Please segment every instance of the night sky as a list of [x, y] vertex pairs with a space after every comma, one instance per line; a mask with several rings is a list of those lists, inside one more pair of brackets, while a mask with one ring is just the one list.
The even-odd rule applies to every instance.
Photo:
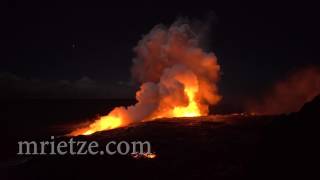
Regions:
[[153, 26], [161, 23], [167, 25], [173, 23], [177, 17], [187, 17], [191, 19], [205, 20], [211, 18], [211, 30], [207, 37], [209, 42], [206, 49], [214, 52], [217, 56], [223, 72], [220, 83], [220, 91], [226, 100], [239, 100], [261, 93], [276, 81], [282, 78], [289, 72], [306, 65], [319, 65], [319, 17], [316, 6], [305, 2], [301, 4], [283, 3], [266, 4], [259, 2], [237, 3], [214, 1], [207, 3], [195, 2], [191, 4], [179, 3], [166, 3], [162, 1], [142, 4], [128, 4], [118, 5], [102, 4], [98, 7], [74, 4], [46, 4], [11, 2], [4, 12], [3, 28], [8, 31], [2, 34], [2, 42], [4, 51], [1, 55], [0, 68], [0, 75], [1, 97], [36, 97], [77, 98], [124, 98], [133, 97], [137, 87], [130, 84], [130, 67], [134, 56], [133, 49], [143, 34], [147, 34]]

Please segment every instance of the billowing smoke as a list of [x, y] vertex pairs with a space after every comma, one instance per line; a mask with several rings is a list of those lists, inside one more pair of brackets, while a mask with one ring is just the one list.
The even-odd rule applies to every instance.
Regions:
[[[159, 109], [173, 106], [186, 105], [189, 101], [184, 93], [184, 89], [190, 82], [190, 86], [197, 86], [197, 94], [199, 101], [205, 104], [215, 104], [221, 99], [217, 92], [216, 84], [219, 78], [219, 73], [220, 67], [217, 63], [217, 59], [213, 53], [205, 53], [199, 46], [199, 41], [189, 25], [181, 22], [176, 22], [168, 28], [161, 26], [156, 26], [140, 41], [135, 49], [134, 49], [138, 56], [134, 59], [134, 63], [132, 70], [133, 78], [140, 82], [145, 84], [142, 85], [141, 91], [138, 92], [138, 98], [139, 102], [143, 102], [148, 99], [152, 99], [157, 101], [151, 103], [157, 103], [156, 107], [164, 106]], [[166, 102], [161, 102], [162, 98], [167, 98]], [[207, 109], [203, 109], [205, 114], [207, 113]], [[148, 97], [150, 95], [153, 97]]]
[[199, 116], [208, 114], [208, 105], [214, 105], [221, 99], [216, 86], [219, 79], [220, 67], [217, 62], [217, 59], [213, 52], [207, 53], [200, 46], [199, 37], [202, 37], [194, 31], [190, 25], [184, 21], [177, 21], [169, 27], [158, 25], [153, 28], [150, 33], [144, 36], [138, 43], [134, 50], [136, 56], [133, 60], [132, 75], [134, 80], [142, 84], [140, 89], [136, 94], [137, 103], [133, 106], [116, 108], [108, 115], [96, 121], [87, 128], [75, 132], [74, 135], [81, 134], [90, 134], [96, 131], [113, 128], [107, 121], [115, 122], [116, 126], [122, 126], [133, 122], [147, 120], [164, 117], [172, 117]]
[[253, 112], [261, 114], [280, 114], [284, 113], [295, 112], [299, 110], [303, 105], [305, 103], [312, 100], [316, 96], [320, 94], [320, 67], [306, 67], [292, 73], [284, 80], [277, 82], [274, 86], [271, 92], [264, 97], [260, 102], [254, 102], [250, 104], [248, 108], [250, 112]]

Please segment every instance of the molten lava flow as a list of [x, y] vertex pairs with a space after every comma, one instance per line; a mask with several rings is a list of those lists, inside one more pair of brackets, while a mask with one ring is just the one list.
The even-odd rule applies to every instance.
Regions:
[[114, 110], [107, 115], [106, 116], [102, 116], [94, 122], [87, 127], [83, 128], [77, 129], [69, 134], [71, 136], [85, 135], [89, 135], [94, 133], [98, 131], [108, 130], [113, 129], [126, 125], [126, 121], [125, 116], [124, 117], [120, 108], [115, 108]]
[[175, 107], [173, 110], [173, 117], [192, 117], [204, 115], [206, 114], [201, 114], [199, 107], [195, 100], [195, 95], [197, 91], [193, 88], [186, 88], [185, 91], [186, 96], [187, 94], [188, 100], [188, 106], [184, 107]]
[[97, 131], [99, 131], [107, 129], [113, 129], [118, 127], [121, 126], [122, 122], [122, 119], [118, 117], [116, 117], [109, 115], [111, 116], [103, 116], [98, 120], [95, 123], [91, 124], [89, 129], [83, 133], [85, 135], [89, 135]]
[[94, 133], [95, 132], [105, 130], [113, 129], [121, 126], [122, 124], [122, 120], [120, 117], [116, 117], [111, 115], [106, 115], [108, 116], [103, 116], [89, 126], [89, 127], [76, 130], [70, 134], [73, 136], [82, 135], [89, 135]]
[[[96, 132], [105, 130], [109, 130], [117, 128], [126, 125], [125, 112], [126, 111], [120, 111], [116, 108], [115, 110], [110, 113], [110, 114], [105, 116], [101, 116], [101, 117], [87, 127], [78, 129], [69, 134], [69, 135], [73, 136], [84, 135], [90, 135]], [[159, 118], [168, 117], [194, 117], [203, 115], [207, 115], [205, 114], [200, 111], [199, 105], [195, 100], [195, 96], [198, 91], [198, 87], [186, 87], [184, 91], [185, 95], [186, 95], [188, 100], [188, 104], [185, 106], [176, 106], [171, 109], [167, 109], [163, 112], [149, 117], [150, 120]], [[115, 115], [116, 110], [119, 113]]]
[[134, 50], [137, 56], [133, 59], [132, 74], [133, 78], [136, 82], [141, 83], [140, 89], [136, 94], [137, 104], [126, 107], [118, 107], [113, 110], [106, 116], [101, 117], [87, 127], [77, 129], [69, 134], [74, 136], [79, 135], [89, 135], [95, 132], [112, 129], [125, 126], [132, 123], [151, 120], [159, 118], [184, 117], [190, 117], [207, 115], [209, 105], [214, 105], [218, 103], [221, 98], [217, 89], [217, 83], [219, 79], [220, 69], [216, 56], [211, 52], [205, 52], [200, 46], [198, 32], [193, 31], [191, 26], [187, 22], [177, 21], [169, 27], [159, 26], [155, 26], [150, 33], [144, 36], [138, 43]]
[[153, 159], [157, 157], [158, 156], [154, 153], [135, 153], [130, 155], [132, 156], [132, 157], [136, 159], [146, 158], [147, 159]]

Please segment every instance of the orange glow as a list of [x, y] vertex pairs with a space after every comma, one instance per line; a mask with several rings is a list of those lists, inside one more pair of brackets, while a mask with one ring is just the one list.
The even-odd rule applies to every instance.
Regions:
[[154, 153], [134, 153], [136, 154], [131, 154], [132, 157], [136, 159], [146, 158], [149, 159], [154, 159], [158, 156]]
[[[157, 113], [155, 113], [148, 118], [150, 120], [159, 118], [172, 117], [194, 117], [208, 114], [204, 112], [201, 112], [200, 105], [196, 100], [196, 93], [198, 92], [198, 88], [197, 83], [185, 83], [185, 87], [184, 94], [187, 98], [188, 102], [185, 106], [174, 106], [169, 108], [159, 109]], [[109, 130], [113, 129], [127, 125], [130, 118], [126, 116], [126, 111], [120, 108], [115, 108], [109, 115], [103, 116], [98, 119], [87, 127], [83, 128], [77, 129], [68, 135], [74, 136], [83, 135], [90, 135], [96, 132], [105, 130]], [[191, 79], [183, 79], [186, 81]]]
[[194, 73], [187, 70], [179, 70], [175, 69], [174, 74], [170, 74], [172, 77], [165, 79], [161, 83], [170, 88], [171, 86], [177, 82], [183, 86], [183, 91], [177, 95], [173, 93], [167, 96], [160, 100], [159, 104], [159, 108], [148, 118], [150, 119], [164, 118], [181, 117], [193, 117], [207, 115], [208, 113], [208, 108], [207, 104], [202, 104], [199, 97], [200, 89], [200, 82], [198, 78]]
[[188, 97], [189, 104], [185, 107], [175, 107], [173, 110], [173, 116], [176, 117], [191, 117], [200, 116], [202, 115], [199, 108], [198, 104], [195, 101], [195, 94], [197, 91], [196, 89], [192, 88], [187, 88], [185, 89], [185, 93]]
[[113, 113], [118, 111], [117, 107], [116, 109], [109, 114], [110, 115], [102, 116], [94, 122], [87, 127], [77, 129], [69, 134], [71, 136], [86, 135], [90, 135], [96, 132], [105, 130], [109, 130], [113, 129], [126, 125], [125, 121], [126, 122], [124, 117], [121, 117], [121, 111], [118, 112], [118, 114]]
[[156, 154], [154, 153], [148, 153], [144, 154], [145, 157], [151, 159], [152, 159], [156, 158]]
[[136, 55], [133, 61], [133, 65], [131, 69], [133, 80], [141, 84], [140, 89], [136, 94], [137, 104], [126, 107], [118, 107], [113, 110], [106, 116], [101, 117], [91, 124], [86, 127], [74, 131], [69, 134], [74, 136], [81, 135], [89, 135], [99, 131], [107, 130], [125, 126], [133, 123], [153, 120], [159, 118], [186, 117], [204, 116], [208, 114], [208, 109], [209, 105], [215, 105], [220, 101], [221, 97], [218, 92], [217, 82], [219, 81], [220, 69], [217, 59], [213, 52], [206, 53], [200, 46], [200, 41], [191, 28], [187, 23], [176, 22], [169, 27], [155, 26], [150, 33], [144, 36], [138, 43], [134, 49]]
[[90, 125], [89, 127], [81, 129], [76, 130], [70, 134], [73, 136], [82, 135], [89, 135], [94, 133], [95, 132], [105, 130], [113, 129], [121, 126], [122, 122], [122, 120], [120, 117], [116, 117], [109, 115], [105, 116], [103, 116], [99, 119]]
[[97, 131], [99, 131], [107, 129], [113, 129], [118, 127], [121, 126], [122, 122], [121, 118], [112, 116], [102, 116], [99, 120], [90, 125], [90, 129], [83, 133], [85, 135], [89, 135]]

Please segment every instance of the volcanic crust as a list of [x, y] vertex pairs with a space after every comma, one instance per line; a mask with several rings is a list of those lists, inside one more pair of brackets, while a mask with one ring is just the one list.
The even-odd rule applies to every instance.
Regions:
[[[135, 124], [127, 127], [101, 132], [88, 136], [80, 136], [75, 139], [94, 140], [104, 144], [110, 141], [125, 141], [147, 140], [151, 142], [152, 150], [157, 156], [153, 159], [136, 159], [131, 156], [46, 156], [18, 157], [26, 161], [9, 166], [2, 167], [8, 171], [8, 178], [13, 179], [128, 179], [258, 179], [289, 178], [299, 177], [304, 179], [314, 174], [315, 167], [311, 163], [316, 154], [315, 149], [316, 138], [319, 133], [315, 130], [316, 124], [319, 119], [320, 97], [318, 96], [312, 102], [308, 103], [298, 112], [287, 115], [271, 116], [255, 116], [243, 114], [238, 114], [223, 116], [211, 116], [192, 118], [177, 118], [165, 119]], [[64, 137], [58, 140], [64, 140], [69, 139]]]

